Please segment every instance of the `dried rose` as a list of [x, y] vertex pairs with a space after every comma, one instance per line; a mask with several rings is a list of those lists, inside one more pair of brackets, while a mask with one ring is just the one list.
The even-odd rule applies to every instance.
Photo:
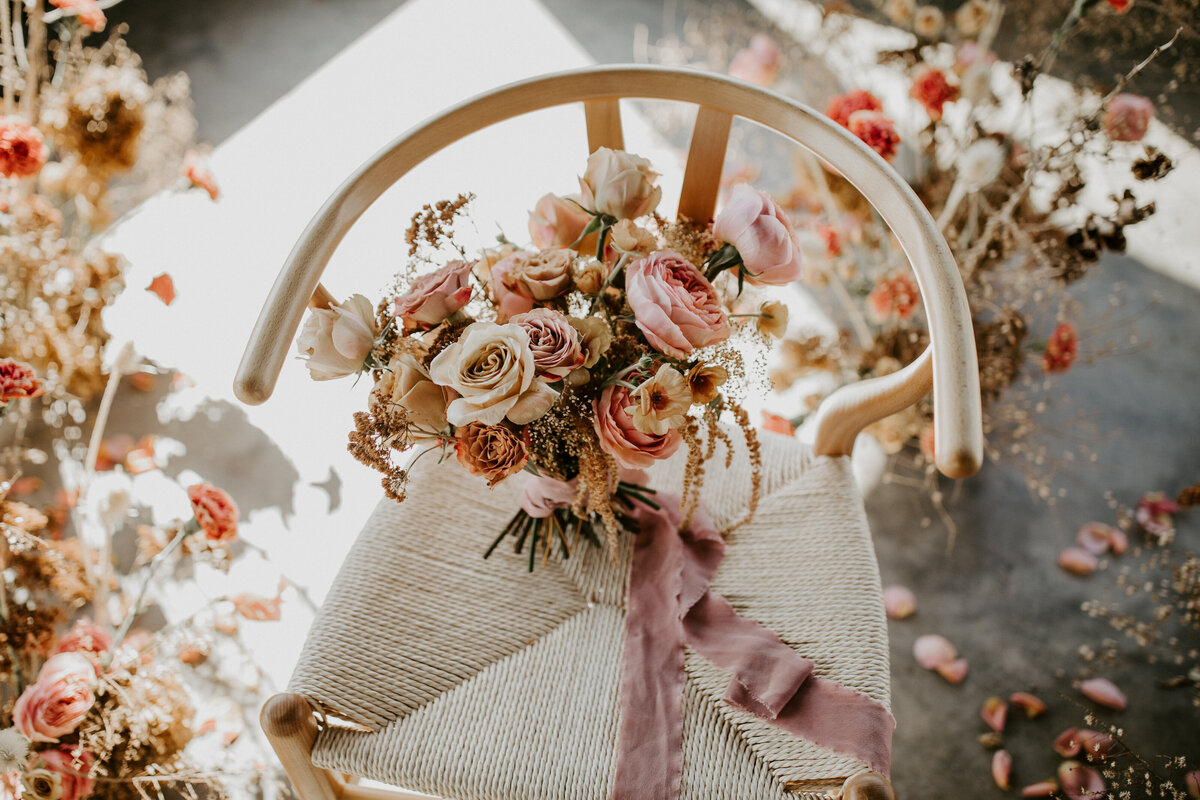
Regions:
[[535, 301], [543, 301], [566, 294], [571, 289], [571, 269], [576, 253], [565, 248], [532, 253], [518, 251], [496, 263], [491, 270], [491, 289], [499, 305], [499, 313], [505, 319], [531, 310]]
[[534, 210], [530, 212], [528, 228], [532, 242], [538, 249], [561, 248], [571, 247], [578, 241], [591, 219], [591, 215], [580, 206], [578, 198], [564, 197], [549, 193], [538, 200]]
[[46, 150], [43, 136], [40, 131], [24, 120], [16, 117], [0, 118], [0, 175], [9, 178], [22, 178], [31, 176], [40, 171], [46, 161]]
[[578, 258], [574, 263], [572, 273], [574, 285], [577, 290], [585, 294], [598, 294], [603, 287], [609, 271], [607, 266], [599, 260], [593, 257]]
[[623, 151], [601, 147], [589, 157], [584, 175], [579, 179], [582, 205], [593, 212], [619, 219], [634, 219], [652, 212], [661, 200], [662, 190], [654, 184], [659, 174], [652, 169], [648, 160]]
[[354, 294], [340, 305], [325, 309], [314, 309], [306, 321], [297, 340], [298, 351], [305, 359], [312, 378], [316, 380], [328, 380], [358, 373], [364, 369], [364, 363], [373, 348], [377, 332], [374, 306], [365, 296]]
[[76, 730], [95, 702], [94, 689], [96, 678], [96, 668], [88, 658], [78, 652], [55, 654], [44, 663], [35, 682], [27, 686], [16, 702], [12, 712], [13, 722], [23, 735], [32, 742], [53, 743]]
[[571, 372], [585, 365], [586, 357], [582, 345], [581, 336], [568, 317], [559, 312], [545, 308], [536, 308], [528, 312], [512, 317], [510, 322], [522, 328], [528, 336], [535, 367], [540, 377], [553, 381], [564, 378]]
[[610, 232], [610, 240], [613, 246], [623, 252], [648, 252], [657, 249], [657, 241], [651, 232], [635, 224], [632, 220], [624, 219], [614, 225]]
[[665, 435], [669, 430], [682, 428], [686, 423], [687, 413], [692, 401], [692, 392], [685, 376], [669, 364], [662, 364], [654, 376], [640, 385], [631, 395], [633, 424], [641, 432], [658, 436]]
[[662, 435], [644, 433], [636, 427], [628, 410], [633, 404], [628, 387], [616, 385], [604, 389], [599, 398], [593, 402], [594, 423], [601, 448], [615, 459], [619, 465], [628, 469], [650, 468], [654, 461], [670, 457], [684, 441], [682, 435], [677, 429], [669, 429]]
[[238, 508], [230, 496], [225, 491], [206, 482], [190, 486], [187, 490], [195, 518], [209, 541], [227, 543], [236, 538], [238, 530]]
[[472, 296], [472, 290], [468, 279], [473, 265], [461, 260], [452, 260], [437, 271], [416, 278], [406, 293], [395, 299], [395, 316], [402, 320], [409, 330], [434, 328], [466, 305]]
[[730, 336], [730, 328], [716, 291], [700, 271], [683, 257], [672, 251], [664, 250], [652, 253], [633, 262], [626, 269], [626, 296], [635, 318], [635, 322], [652, 348], [676, 358], [684, 358], [695, 348], [714, 344]]
[[473, 475], [487, 478], [489, 488], [493, 487], [502, 480], [521, 471], [529, 461], [529, 454], [520, 436], [504, 425], [484, 425], [477, 422], [456, 429], [455, 451], [459, 462]]
[[758, 285], [785, 285], [800, 278], [802, 269], [799, 242], [788, 218], [769, 195], [744, 183], [733, 186], [728, 201], [713, 222], [713, 234], [718, 240], [731, 244], [737, 251], [741, 259], [746, 281]]

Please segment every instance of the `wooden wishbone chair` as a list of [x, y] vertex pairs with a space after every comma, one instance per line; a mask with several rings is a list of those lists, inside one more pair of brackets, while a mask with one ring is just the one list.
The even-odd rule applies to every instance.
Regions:
[[[750, 607], [789, 609], [768, 625], [793, 646], [802, 640], [821, 673], [888, 703], [887, 637], [878, 574], [861, 501], [846, 459], [863, 427], [915, 403], [933, 387], [936, 467], [953, 479], [971, 475], [981, 466], [982, 436], [979, 382], [970, 313], [957, 266], [932, 218], [903, 179], [871, 149], [825, 116], [778, 94], [722, 76], [666, 67], [606, 66], [565, 72], [518, 82], [467, 101], [408, 131], [368, 160], [329, 199], [304, 231], [278, 277], [257, 322], [236, 377], [235, 391], [244, 402], [257, 405], [269, 397], [307, 306], [327, 307], [333, 299], [320, 282], [323, 269], [351, 225], [385, 190], [428, 157], [477, 130], [542, 108], [582, 102], [586, 118], [589, 153], [602, 146], [623, 149], [619, 98], [641, 98], [688, 102], [699, 105], [677, 213], [695, 221], [713, 217], [730, 126], [736, 115], [774, 130], [814, 153], [858, 188], [889, 226], [913, 267], [926, 309], [931, 343], [919, 359], [895, 373], [841, 388], [820, 404], [812, 449], [778, 436], [764, 442], [767, 492], [756, 520], [738, 531], [729, 558], [755, 559], [757, 542], [766, 542], [766, 571], [779, 562], [797, 566], [772, 587], [735, 586], [733, 595]], [[526, 760], [504, 749], [508, 733], [522, 724], [509, 714], [550, 712], [505, 710], [506, 695], [520, 697], [543, 664], [518, 647], [536, 639], [539, 654], [559, 646], [567, 628], [584, 626], [590, 660], [603, 662], [596, 686], [619, 669], [597, 644], [621, 607], [619, 590], [612, 615], [603, 603], [546, 595], [568, 607], [554, 630], [518, 631], [524, 643], [495, 642], [508, 658], [467, 667], [454, 680], [430, 666], [424, 634], [391, 629], [418, 614], [438, 591], [437, 565], [457, 558], [456, 574], [475, 569], [476, 581], [447, 588], [439, 603], [509, 570], [517, 588], [491, 587], [474, 608], [486, 616], [491, 595], [540, 591], [534, 581], [552, 582], [551, 569], [532, 577], [502, 561], [481, 562], [470, 541], [456, 540], [406, 581], [395, 567], [424, 557], [410, 541], [429, 534], [411, 519], [437, 512], [437, 493], [455, 492], [464, 530], [477, 525], [488, 538], [517, 501], [502, 485], [472, 511], [473, 484], [435, 466], [425, 490], [412, 486], [403, 507], [385, 499], [351, 552], [312, 630], [288, 692], [271, 698], [262, 711], [262, 725], [303, 800], [414, 798], [414, 794], [356, 786], [338, 777], [347, 773], [455, 797], [603, 797], [607, 773], [602, 757], [590, 752], [612, 742], [586, 739], [592, 728], [613, 722], [607, 705], [579, 706], [588, 723], [578, 744], [552, 732]], [[703, 750], [686, 750], [683, 797], [714, 797], [895, 798], [887, 779], [796, 738], [790, 744], [705, 700], [702, 686], [685, 703], [694, 730], [724, 761], [705, 773]], [[554, 702], [556, 681], [546, 680], [536, 689], [542, 705], [591, 702], [573, 695]], [[737, 513], [738, 500], [704, 497], [715, 517]], [[491, 684], [507, 687], [504, 695], [481, 705], [473, 696]], [[839, 561], [817, 573], [802, 572], [835, 547]], [[571, 716], [527, 721], [533, 736]], [[746, 762], [745, 791], [724, 784]], [[781, 530], [758, 517], [794, 520], [801, 531]], [[474, 715], [456, 726], [452, 712], [466, 708]], [[500, 617], [482, 629], [503, 628], [514, 620]], [[828, 765], [829, 775], [804, 772], [814, 764]], [[739, 737], [753, 729], [751, 755]], [[457, 624], [449, 613], [434, 628]], [[493, 783], [476, 790], [472, 778]]]

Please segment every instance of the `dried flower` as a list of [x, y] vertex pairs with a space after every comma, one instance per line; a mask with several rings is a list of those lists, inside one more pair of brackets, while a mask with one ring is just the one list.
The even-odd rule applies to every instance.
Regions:
[[362, 295], [354, 294], [343, 303], [328, 309], [313, 309], [304, 324], [297, 341], [297, 349], [305, 359], [311, 377], [315, 380], [328, 380], [358, 373], [364, 369], [366, 360], [372, 351], [377, 333], [375, 310], [370, 301]]
[[1103, 122], [1106, 133], [1112, 141], [1137, 142], [1143, 139], [1154, 116], [1154, 105], [1147, 97], [1120, 92], [1110, 100], [1104, 116]]
[[603, 286], [608, 273], [608, 267], [601, 261], [593, 257], [584, 257], [575, 260], [572, 270], [572, 276], [575, 289], [585, 294], [593, 295], [599, 293]]
[[873, 149], [884, 159], [890, 161], [897, 153], [900, 139], [893, 122], [881, 112], [861, 110], [851, 114], [846, 126], [851, 132]]
[[1060, 322], [1055, 328], [1047, 342], [1042, 361], [1043, 369], [1048, 373], [1061, 373], [1069, 370], [1076, 358], [1078, 346], [1078, 339], [1075, 326], [1069, 322]]
[[881, 323], [894, 317], [903, 320], [911, 316], [920, 303], [919, 287], [908, 272], [898, 272], [880, 280], [868, 295], [868, 307], [873, 317]]
[[0, 731], [0, 773], [7, 773], [25, 766], [30, 748], [30, 740], [26, 737], [15, 727], [10, 727]]
[[716, 364], [698, 362], [687, 372], [687, 379], [691, 391], [693, 404], [707, 405], [717, 398], [721, 387], [727, 380], [729, 376], [728, 370], [724, 367]]
[[591, 211], [618, 219], [635, 219], [654, 211], [661, 199], [662, 191], [655, 184], [659, 174], [652, 169], [648, 160], [624, 151], [601, 147], [589, 157], [584, 175], [579, 179], [582, 205]]
[[652, 253], [633, 262], [626, 268], [626, 284], [627, 300], [634, 314], [635, 322], [652, 348], [676, 358], [685, 358], [694, 348], [707, 346], [728, 338], [730, 330], [721, 302], [714, 288], [695, 266], [673, 251], [665, 250]]
[[1127, 704], [1127, 699], [1124, 694], [1116, 685], [1106, 678], [1094, 678], [1081, 682], [1080, 687], [1080, 692], [1093, 701], [1105, 707], [1120, 710], [1125, 708]]
[[955, 24], [961, 34], [970, 37], [974, 37], [981, 33], [988, 22], [990, 16], [987, 4], [984, 0], [967, 0], [955, 13], [954, 18]]
[[584, 318], [570, 318], [569, 322], [581, 335], [581, 347], [585, 355], [583, 367], [591, 369], [607, 351], [611, 345], [613, 337], [611, 328], [604, 320], [597, 317], [588, 317]]
[[928, 39], [932, 39], [940, 34], [945, 24], [945, 18], [941, 10], [935, 6], [927, 5], [919, 7], [916, 11], [912, 21], [913, 30], [918, 36]]
[[785, 304], [777, 301], [771, 301], [762, 303], [759, 308], [757, 325], [759, 332], [766, 336], [777, 338], [782, 338], [786, 333], [789, 320], [789, 310]]
[[38, 397], [44, 393], [45, 388], [29, 365], [11, 358], [0, 359], [0, 406], [6, 404], [9, 400]]
[[145, 290], [154, 294], [167, 306], [171, 305], [176, 296], [176, 292], [173, 281], [170, 275], [166, 273], [162, 273], [154, 278]]
[[391, 360], [372, 392], [372, 402], [390, 403], [403, 408], [407, 414], [407, 430], [414, 440], [441, 437], [447, 428], [446, 407], [450, 400], [447, 390], [435, 383], [427, 370], [413, 353], [402, 353]]
[[408, 291], [395, 299], [395, 316], [401, 319], [408, 330], [427, 330], [435, 327], [460, 310], [469, 302], [472, 294], [469, 278], [472, 265], [462, 260], [453, 260], [433, 273], [420, 276], [413, 281]]
[[195, 517], [206, 537], [210, 541], [224, 544], [232, 541], [237, 536], [238, 508], [228, 493], [207, 482], [203, 482], [188, 487], [187, 491]]
[[564, 248], [573, 246], [580, 239], [592, 216], [580, 206], [579, 197], [564, 197], [549, 193], [538, 200], [533, 211], [529, 215], [528, 228], [532, 243], [539, 249]]
[[1167, 499], [1163, 492], [1151, 492], [1144, 495], [1139, 502], [1135, 514], [1135, 518], [1145, 531], [1154, 537], [1160, 545], [1168, 544], [1173, 540], [1175, 533], [1174, 523], [1171, 515], [1177, 512], [1179, 508], [1175, 502]]
[[883, 595], [885, 611], [889, 618], [897, 620], [906, 619], [916, 613], [917, 607], [916, 598], [912, 591], [906, 587], [895, 585], [883, 588]]
[[881, 111], [882, 107], [881, 101], [870, 92], [860, 89], [856, 89], [841, 95], [834, 96], [830, 101], [825, 114], [844, 127], [849, 127], [850, 116], [856, 111]]
[[633, 401], [632, 418], [634, 426], [643, 433], [662, 436], [672, 429], [679, 429], [686, 423], [687, 413], [692, 401], [692, 392], [685, 376], [669, 364], [662, 364], [654, 376], [640, 385], [630, 396]]
[[458, 460], [471, 474], [486, 478], [490, 489], [506, 478], [521, 471], [529, 461], [529, 453], [520, 436], [508, 427], [501, 425], [484, 425], [477, 422], [457, 428], [455, 449]]
[[959, 90], [957, 86], [950, 83], [946, 75], [942, 70], [933, 68], [925, 68], [914, 77], [910, 92], [910, 96], [917, 100], [925, 109], [931, 120], [936, 122], [942, 118], [944, 104], [957, 100], [959, 96]]
[[14, 724], [32, 742], [55, 743], [62, 737], [75, 731], [95, 702], [94, 688], [96, 680], [96, 671], [91, 661], [77, 653], [62, 653], [51, 657], [43, 665], [34, 684], [27, 686], [16, 702], [12, 712]]
[[491, 270], [491, 290], [499, 305], [498, 314], [505, 320], [517, 314], [531, 310], [535, 301], [543, 301], [566, 294], [571, 288], [571, 269], [576, 253], [568, 248], [531, 253], [518, 251], [496, 263]]
[[752, 37], [749, 46], [738, 51], [731, 61], [728, 72], [730, 76], [761, 86], [767, 87], [774, 83], [779, 71], [780, 56], [774, 41], [767, 34], [759, 32]]
[[884, 6], [884, 14], [893, 22], [899, 25], [906, 25], [914, 16], [916, 9], [916, 4], [915, 0], [887, 0]]
[[970, 187], [976, 189], [988, 186], [998, 178], [1006, 160], [1004, 149], [995, 139], [983, 138], [972, 143], [963, 154], [959, 166], [959, 177]]
[[81, 24], [95, 32], [103, 31], [106, 24], [106, 17], [96, 0], [50, 0], [52, 6], [62, 9], [65, 13], [77, 15]]
[[546, 414], [558, 395], [543, 382], [538, 380], [528, 334], [518, 324], [499, 325], [489, 322], [476, 322], [468, 326], [457, 340], [437, 355], [430, 364], [429, 372], [435, 383], [449, 388], [460, 395], [447, 406], [447, 419], [455, 426], [476, 422], [494, 426], [506, 418], [517, 424], [526, 424]]
[[0, 119], [0, 175], [9, 178], [23, 178], [37, 174], [46, 162], [46, 150], [43, 136], [39, 130], [18, 117], [8, 117]]

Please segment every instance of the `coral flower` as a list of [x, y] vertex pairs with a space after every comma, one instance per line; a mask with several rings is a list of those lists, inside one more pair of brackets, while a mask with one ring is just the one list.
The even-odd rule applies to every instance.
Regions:
[[883, 158], [890, 161], [896, 154], [900, 141], [900, 137], [896, 131], [894, 122], [882, 113], [877, 111], [860, 110], [851, 114], [847, 126], [850, 131], [873, 149]]
[[65, 13], [77, 15], [81, 24], [95, 32], [103, 31], [106, 24], [106, 17], [96, 0], [50, 0], [52, 6], [62, 9]]
[[46, 162], [46, 151], [44, 139], [40, 131], [21, 118], [9, 117], [0, 120], [0, 175], [11, 178], [24, 178], [38, 173]]
[[211, 200], [216, 201], [219, 197], [220, 191], [212, 172], [203, 159], [194, 151], [189, 151], [185, 157], [183, 168], [183, 174], [193, 188], [202, 188], [209, 196]]
[[196, 519], [208, 540], [216, 542], [228, 542], [237, 537], [238, 508], [230, 496], [224, 491], [206, 482], [190, 486], [187, 491]]
[[908, 273], [898, 273], [879, 281], [868, 296], [868, 304], [873, 317], [881, 323], [895, 316], [902, 320], [909, 318], [916, 309], [920, 301], [919, 289], [914, 279]]
[[1078, 341], [1077, 333], [1074, 325], [1069, 322], [1060, 322], [1048, 340], [1043, 357], [1043, 369], [1049, 373], [1058, 373], [1068, 371], [1073, 364], [1077, 355]]
[[44, 387], [28, 364], [11, 359], [0, 359], [0, 408], [8, 401], [13, 399], [37, 397], [44, 393]]
[[80, 619], [74, 625], [70, 631], [61, 638], [54, 653], [80, 652], [84, 653], [99, 654], [112, 648], [112, 638], [105, 629], [88, 620]]
[[1112, 7], [1117, 13], [1122, 14], [1127, 13], [1133, 5], [1133, 0], [1107, 0], [1108, 5]]
[[856, 89], [844, 94], [835, 96], [830, 100], [826, 113], [833, 120], [844, 127], [848, 127], [850, 116], [857, 111], [880, 111], [882, 107], [881, 101], [867, 90]]
[[909, 95], [920, 102], [927, 112], [931, 120], [937, 121], [942, 118], [943, 108], [946, 103], [956, 101], [959, 96], [959, 88], [949, 82], [944, 72], [937, 69], [928, 68], [923, 70], [914, 77], [913, 83]]

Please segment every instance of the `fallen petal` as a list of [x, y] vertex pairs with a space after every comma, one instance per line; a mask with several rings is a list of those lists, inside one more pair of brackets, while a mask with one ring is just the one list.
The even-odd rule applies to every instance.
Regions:
[[1106, 524], [1098, 522], [1088, 522], [1079, 528], [1076, 538], [1077, 546], [1096, 555], [1102, 555], [1110, 549], [1112, 527]]
[[1059, 766], [1057, 776], [1063, 792], [1070, 800], [1098, 800], [1103, 796], [1106, 789], [1106, 784], [1099, 772], [1076, 761], [1065, 761]]
[[1010, 780], [1013, 762], [1012, 756], [1005, 750], [1001, 749], [996, 751], [993, 756], [992, 765], [992, 776], [997, 786], [1001, 789], [1006, 791], [1011, 788]]
[[1070, 728], [1065, 730], [1056, 738], [1053, 746], [1056, 753], [1065, 758], [1070, 758], [1078, 755], [1081, 749], [1081, 743], [1076, 728]]
[[912, 591], [905, 587], [896, 585], [884, 588], [883, 595], [885, 610], [889, 618], [897, 620], [905, 619], [913, 615], [916, 611], [916, 598]]
[[1098, 559], [1094, 554], [1078, 547], [1069, 547], [1062, 550], [1058, 558], [1058, 563], [1061, 568], [1074, 574], [1084, 576], [1089, 575], [1098, 568]]
[[133, 373], [129, 377], [129, 383], [135, 389], [142, 392], [148, 392], [154, 389], [156, 382], [156, 375], [148, 372], [141, 371]]
[[1080, 752], [1088, 757], [1098, 759], [1108, 755], [1115, 746], [1115, 741], [1111, 735], [1098, 731], [1084, 728], [1079, 730], [1077, 734], [1080, 746]]
[[1094, 678], [1082, 682], [1080, 686], [1080, 692], [1096, 703], [1109, 708], [1120, 710], [1127, 707], [1127, 698], [1119, 688], [1109, 680], [1104, 678]]
[[794, 435], [795, 431], [795, 427], [788, 418], [779, 415], [764, 411], [762, 412], [763, 420], [763, 430], [781, 434], [789, 437]]
[[954, 645], [942, 636], [934, 634], [928, 634], [920, 637], [915, 641], [913, 649], [914, 658], [924, 669], [935, 670], [937, 666], [954, 660], [957, 656], [957, 651]]
[[1017, 692], [1010, 695], [1009, 703], [1024, 710], [1028, 718], [1036, 718], [1047, 710], [1046, 704], [1039, 698], [1031, 693], [1023, 692]]
[[984, 703], [981, 710], [981, 716], [988, 726], [997, 732], [1003, 732], [1006, 722], [1008, 706], [1000, 697], [992, 696], [987, 699]]
[[1125, 531], [1118, 528], [1114, 528], [1111, 533], [1109, 546], [1112, 553], [1116, 555], [1122, 555], [1128, 550], [1129, 544], [1128, 536]]
[[965, 679], [967, 675], [969, 664], [967, 659], [963, 658], [959, 658], [951, 661], [940, 664], [935, 668], [939, 675], [951, 684], [957, 685], [962, 683]]
[[982, 747], [991, 750], [998, 749], [1004, 746], [1004, 740], [1002, 735], [993, 731], [989, 731], [979, 735], [978, 740]]
[[146, 289], [160, 298], [164, 304], [169, 306], [176, 297], [176, 293], [173, 281], [169, 274], [163, 273], [154, 278]]
[[1049, 779], [1029, 785], [1023, 788], [1021, 794], [1022, 798], [1032, 798], [1053, 796], [1059, 789], [1058, 781], [1054, 779]]
[[1194, 800], [1200, 800], [1200, 770], [1194, 770], [1187, 773], [1184, 779], [1188, 794]]

